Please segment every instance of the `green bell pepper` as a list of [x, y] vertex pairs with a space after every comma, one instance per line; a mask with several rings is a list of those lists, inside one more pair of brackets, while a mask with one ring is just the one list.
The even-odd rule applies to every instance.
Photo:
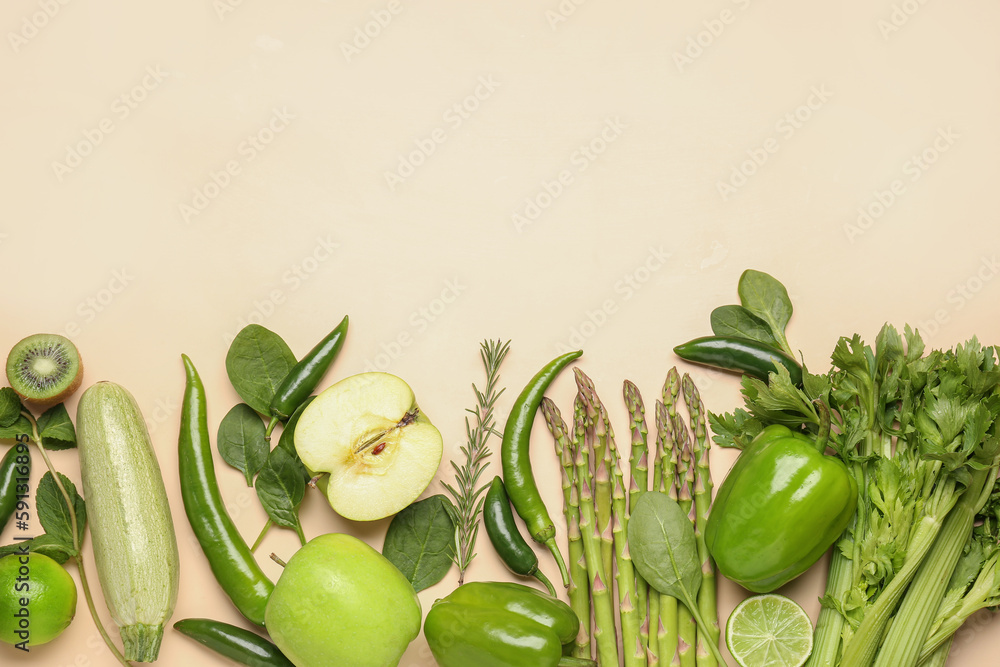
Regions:
[[578, 633], [580, 622], [575, 613], [565, 602], [533, 588], [512, 582], [473, 582], [462, 585], [446, 597], [435, 602], [425, 619], [424, 633], [433, 654], [440, 667], [572, 667], [595, 667], [594, 661], [564, 656], [564, 647], [571, 645]]
[[827, 440], [825, 434], [815, 439], [781, 425], [772, 425], [764, 428], [745, 449], [720, 487], [713, 503], [705, 533], [707, 546], [722, 575], [755, 593], [771, 592], [806, 571], [831, 547], [851, 521], [857, 506], [857, 484], [844, 463], [835, 457], [824, 455]]

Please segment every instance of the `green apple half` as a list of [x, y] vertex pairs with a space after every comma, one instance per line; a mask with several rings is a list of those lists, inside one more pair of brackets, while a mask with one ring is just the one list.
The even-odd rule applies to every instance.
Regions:
[[315, 474], [322, 473], [317, 485], [326, 495], [333, 509], [344, 518], [360, 521], [378, 520], [394, 514], [415, 501], [431, 482], [439, 467], [443, 452], [443, 437], [418, 407], [412, 389], [399, 377], [385, 372], [367, 372], [345, 378], [319, 394], [301, 414], [294, 435], [295, 447], [304, 465]]
[[265, 625], [271, 638], [285, 656], [297, 667], [326, 667], [344, 665], [356, 667], [395, 667], [408, 646], [419, 634], [422, 619], [420, 602], [410, 583], [394, 565], [366, 543], [349, 535], [332, 533], [316, 537], [292, 555], [283, 570], [268, 601], [265, 612]]

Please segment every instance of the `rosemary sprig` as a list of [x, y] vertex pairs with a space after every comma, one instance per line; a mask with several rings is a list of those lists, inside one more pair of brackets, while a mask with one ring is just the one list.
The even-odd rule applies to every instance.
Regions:
[[476, 398], [475, 408], [465, 410], [473, 416], [465, 418], [467, 442], [461, 449], [465, 460], [460, 464], [452, 460], [451, 465], [455, 472], [455, 485], [442, 483], [455, 504], [456, 544], [452, 558], [459, 570], [459, 585], [463, 585], [465, 573], [475, 556], [475, 545], [478, 534], [480, 516], [488, 483], [480, 483], [480, 479], [488, 466], [491, 453], [486, 444], [491, 435], [500, 435], [495, 426], [494, 407], [504, 388], [498, 388], [499, 370], [509, 350], [509, 342], [485, 340], [481, 345], [481, 357], [486, 373], [486, 385], [483, 391], [472, 385]]

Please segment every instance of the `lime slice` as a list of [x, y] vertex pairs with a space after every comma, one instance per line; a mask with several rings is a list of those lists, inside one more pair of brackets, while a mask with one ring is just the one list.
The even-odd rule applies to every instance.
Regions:
[[801, 667], [809, 657], [813, 644], [813, 628], [807, 613], [793, 600], [778, 594], [764, 594], [747, 598], [737, 606], [728, 619], [726, 627], [726, 642], [731, 654], [741, 667]]

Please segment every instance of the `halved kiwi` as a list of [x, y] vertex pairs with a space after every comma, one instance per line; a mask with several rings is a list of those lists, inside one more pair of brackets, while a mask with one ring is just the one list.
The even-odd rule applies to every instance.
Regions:
[[78, 350], [70, 340], [58, 334], [36, 334], [19, 341], [11, 351], [6, 362], [6, 374], [12, 388], [25, 400], [40, 404], [55, 404], [64, 400], [79, 388], [83, 375], [83, 366]]

